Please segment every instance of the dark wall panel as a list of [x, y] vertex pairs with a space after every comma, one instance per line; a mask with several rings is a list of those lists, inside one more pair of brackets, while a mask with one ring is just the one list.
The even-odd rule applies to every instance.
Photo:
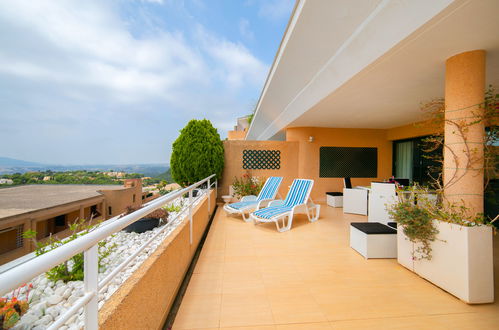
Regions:
[[377, 178], [377, 148], [367, 147], [320, 147], [320, 171], [319, 176], [326, 178], [342, 178], [346, 177], [359, 178]]

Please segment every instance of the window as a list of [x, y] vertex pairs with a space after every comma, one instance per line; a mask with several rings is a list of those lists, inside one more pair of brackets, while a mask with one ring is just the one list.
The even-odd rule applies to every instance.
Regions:
[[417, 182], [420, 184], [430, 184], [433, 182], [433, 178], [438, 178], [440, 169], [439, 163], [431, 158], [442, 152], [442, 150], [436, 150], [431, 153], [425, 151], [426, 144], [424, 140], [426, 137], [417, 138], [397, 141], [393, 142], [393, 174], [395, 178], [404, 179], [408, 179], [412, 182]]
[[23, 246], [23, 225], [18, 225], [20, 226], [11, 227], [0, 230], [0, 255], [7, 252], [12, 251]]
[[66, 215], [61, 215], [56, 217], [55, 218], [55, 226], [58, 227], [65, 227], [66, 225]]
[[92, 205], [90, 208], [90, 216], [93, 217], [97, 217], [101, 215], [97, 207], [97, 205]]
[[132, 201], [134, 204], [136, 200], [136, 196], [134, 193], [132, 197]]
[[112, 215], [112, 208], [110, 205], [108, 208], [108, 214], [111, 215]]

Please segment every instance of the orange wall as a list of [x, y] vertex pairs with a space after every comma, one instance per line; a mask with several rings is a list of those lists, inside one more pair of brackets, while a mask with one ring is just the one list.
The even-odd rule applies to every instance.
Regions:
[[391, 141], [398, 140], [406, 139], [430, 135], [435, 133], [442, 129], [429, 122], [420, 122], [406, 125], [392, 128], [386, 130], [386, 138]]
[[[294, 178], [305, 178], [314, 180], [314, 188], [312, 192], [312, 199], [319, 201], [324, 201], [326, 191], [343, 191], [343, 178], [319, 178], [319, 150], [321, 146], [340, 147], [378, 147], [378, 172], [376, 178], [352, 178], [352, 185], [369, 185], [371, 181], [387, 179], [392, 175], [392, 141], [429, 135], [439, 130], [428, 123], [416, 123], [388, 129], [358, 129], [307, 127], [287, 128], [286, 133], [286, 141], [236, 141], [232, 140], [224, 142], [225, 152], [225, 167], [219, 186], [219, 196], [228, 194], [230, 186], [236, 176], [240, 177], [246, 172], [242, 167], [242, 154], [244, 149], [261, 150], [281, 150], [281, 168], [277, 170], [251, 170], [250, 175], [265, 178], [272, 176], [283, 176], [284, 180], [281, 186], [280, 193], [283, 198], [286, 194], [289, 186]], [[309, 142], [309, 136], [314, 136], [314, 142]]]
[[[332, 128], [305, 127], [301, 128], [290, 128], [286, 130], [287, 141], [290, 141], [299, 143], [298, 158], [298, 177], [315, 180], [312, 195], [313, 200], [325, 201], [325, 193], [329, 191], [342, 191], [343, 187], [343, 182], [342, 178], [319, 178], [319, 151], [320, 147], [378, 147], [378, 174], [376, 178], [356, 178], [352, 179], [352, 185], [369, 185], [371, 181], [387, 179], [391, 176], [392, 168], [392, 143], [386, 139], [386, 131], [378, 129], [354, 129]], [[309, 142], [309, 136], [314, 136], [314, 142]]]
[[281, 166], [279, 170], [249, 170], [251, 176], [261, 177], [263, 180], [271, 176], [283, 176], [284, 179], [280, 189], [280, 193], [283, 198], [285, 197], [288, 189], [287, 187], [291, 184], [293, 178], [296, 178], [298, 173], [298, 143], [294, 142], [272, 141], [224, 141], [225, 159], [225, 164], [222, 178], [219, 183], [219, 197], [222, 195], [228, 195], [229, 191], [229, 186], [233, 183], [234, 177], [240, 177], [247, 171], [243, 169], [242, 157], [243, 159], [243, 150], [247, 149], [256, 150], [280, 150], [280, 164]]
[[244, 140], [246, 136], [247, 131], [245, 130], [243, 131], [228, 131], [227, 139], [230, 140]]

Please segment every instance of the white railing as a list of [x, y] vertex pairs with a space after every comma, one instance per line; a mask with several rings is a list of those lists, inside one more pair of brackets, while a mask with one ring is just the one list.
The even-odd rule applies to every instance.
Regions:
[[[190, 231], [190, 244], [192, 242], [193, 205], [197, 199], [193, 199], [193, 191], [207, 182], [208, 213], [211, 209], [210, 191], [213, 185], [216, 193], [218, 181], [210, 182], [214, 174], [188, 187], [170, 193], [145, 204], [144, 207], [130, 214], [106, 223], [102, 226], [96, 228], [87, 234], [65, 244], [44, 254], [20, 264], [0, 274], [0, 296], [5, 295], [25, 283], [29, 282], [35, 277], [64, 262], [79, 253], [84, 253], [84, 295], [77, 300], [72, 307], [59, 316], [55, 322], [50, 325], [48, 329], [57, 329], [80, 310], [84, 306], [84, 319], [85, 329], [93, 330], [98, 328], [98, 295], [100, 290], [105, 288], [107, 284], [143, 250], [180, 217], [184, 216], [185, 211], [188, 210], [188, 216]], [[127, 258], [102, 280], [98, 282], [98, 243], [155, 210], [186, 194], [189, 196], [187, 207], [153, 236], [131, 255]]]

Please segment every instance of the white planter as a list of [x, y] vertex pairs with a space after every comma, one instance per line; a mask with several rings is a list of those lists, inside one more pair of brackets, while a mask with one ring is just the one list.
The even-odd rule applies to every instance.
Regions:
[[432, 243], [432, 260], [412, 260], [412, 251], [418, 246], [411, 243], [404, 234], [401, 225], [397, 233], [398, 251], [397, 259], [400, 264], [462, 300], [470, 304], [485, 303], [492, 303], [494, 299], [493, 254], [492, 228], [486, 226], [466, 227], [434, 220], [435, 227], [439, 230], [438, 240]]

